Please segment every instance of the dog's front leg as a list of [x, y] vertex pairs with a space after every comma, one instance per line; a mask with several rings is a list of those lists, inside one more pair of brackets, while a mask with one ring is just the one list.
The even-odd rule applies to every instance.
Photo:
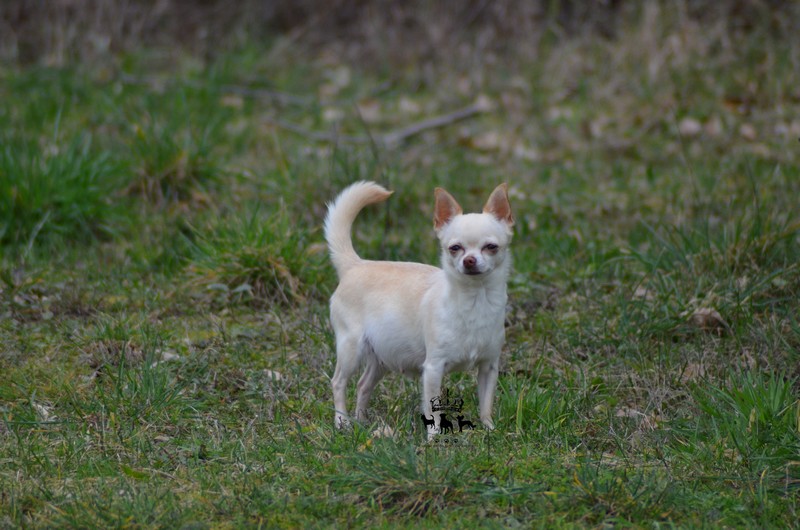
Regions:
[[[444, 374], [444, 364], [431, 362], [426, 361], [423, 366], [422, 381], [423, 392], [422, 393], [422, 413], [426, 415], [433, 415], [431, 399], [441, 396], [441, 385]], [[429, 437], [437, 433], [437, 426], [428, 426], [428, 431]]]
[[498, 376], [498, 359], [487, 361], [480, 364], [478, 374], [478, 392], [480, 415], [481, 420], [487, 429], [494, 430], [494, 425], [492, 418], [492, 412], [494, 397]]

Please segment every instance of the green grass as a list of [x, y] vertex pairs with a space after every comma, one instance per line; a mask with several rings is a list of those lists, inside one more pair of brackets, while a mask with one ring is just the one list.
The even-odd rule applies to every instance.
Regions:
[[55, 130], [55, 137], [42, 146], [25, 138], [11, 137], [4, 139], [0, 159], [0, 175], [3, 185], [0, 225], [0, 243], [30, 250], [38, 238], [47, 239], [53, 236], [67, 236], [74, 241], [84, 243], [91, 239], [110, 235], [115, 226], [114, 211], [111, 204], [111, 197], [119, 188], [122, 167], [113, 160], [108, 152], [96, 152], [90, 136], [79, 136], [71, 140], [62, 141]]
[[260, 215], [257, 208], [250, 212], [245, 212], [232, 219], [214, 219], [206, 229], [196, 229], [193, 233], [193, 255], [190, 259], [189, 272], [196, 285], [218, 292], [225, 301], [235, 303], [250, 301], [261, 304], [280, 304], [291, 305], [303, 301], [306, 297], [305, 291], [316, 291], [318, 283], [323, 279], [319, 273], [323, 268], [321, 256], [317, 253], [316, 259], [308, 253], [309, 246], [313, 243], [308, 230], [294, 226], [287, 212], [281, 210], [270, 216]]
[[[663, 7], [658, 27], [633, 14], [618, 38], [551, 36], [534, 56], [460, 59], [419, 72], [361, 68], [290, 50], [273, 55], [253, 42], [204, 64], [180, 54], [150, 69], [147, 53], [119, 58], [125, 79], [91, 67], [1, 67], [0, 159], [0, 527], [514, 527], [797, 527], [800, 486], [800, 136], [796, 39], [773, 39], [762, 26], [706, 28]], [[469, 210], [478, 210], [498, 181], [509, 181], [516, 224], [505, 352], [495, 405], [496, 431], [470, 431], [448, 442], [427, 443], [417, 420], [418, 383], [389, 375], [373, 396], [372, 421], [342, 433], [334, 429], [330, 384], [335, 359], [327, 303], [337, 282], [322, 241], [325, 204], [350, 181], [375, 179], [396, 190], [388, 204], [362, 211], [355, 228], [356, 247], [363, 257], [436, 262], [438, 251], [431, 227], [433, 187], [443, 185]], [[310, 130], [356, 136], [383, 133], [472, 102], [479, 93], [495, 101], [494, 111], [413, 137], [398, 147], [317, 141], [275, 124], [277, 119]], [[474, 374], [450, 376], [448, 388], [464, 397], [468, 417], [477, 416]], [[264, 87], [299, 97], [284, 104], [244, 86]], [[379, 109], [358, 116], [352, 101]], [[681, 124], [686, 117], [699, 121], [701, 133]]]

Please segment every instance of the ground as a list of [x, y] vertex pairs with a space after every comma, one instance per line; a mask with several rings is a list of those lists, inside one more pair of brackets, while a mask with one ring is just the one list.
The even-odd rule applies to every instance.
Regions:
[[[615, 34], [545, 32], [531, 49], [502, 52], [481, 48], [480, 39], [452, 49], [452, 60], [387, 65], [328, 52], [294, 51], [291, 40], [245, 41], [211, 58], [198, 58], [185, 50], [125, 52], [110, 63], [2, 65], [0, 76], [0, 527], [75, 527], [546, 526], [796, 527], [800, 494], [800, 164], [800, 45], [764, 21], [703, 20], [656, 2], [625, 17]], [[418, 416], [417, 382], [390, 375], [375, 392], [371, 422], [341, 432], [334, 429], [330, 380], [335, 362], [327, 301], [337, 282], [321, 237], [325, 206], [348, 182], [376, 180], [395, 191], [388, 203], [363, 211], [355, 226], [355, 247], [363, 257], [436, 263], [438, 251], [432, 228], [433, 188], [445, 186], [467, 210], [477, 210], [497, 183], [508, 182], [516, 220], [506, 342], [495, 408], [496, 431], [477, 430], [428, 444]], [[477, 417], [474, 373], [449, 377], [450, 394], [462, 396], [467, 417]]]

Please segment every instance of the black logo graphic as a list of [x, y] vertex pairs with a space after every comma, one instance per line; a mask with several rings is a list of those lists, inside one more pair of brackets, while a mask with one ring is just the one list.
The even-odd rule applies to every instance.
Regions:
[[431, 399], [432, 408], [433, 412], [441, 411], [459, 413], [463, 410], [463, 399], [457, 397], [453, 399], [450, 398], [449, 389], [445, 389], [441, 396], [437, 396]]
[[439, 424], [441, 434], [453, 433], [453, 424], [447, 419], [446, 415], [443, 411], [440, 415]]
[[463, 415], [458, 415], [457, 417], [459, 429], [459, 432], [463, 432], [463, 427], [467, 427], [470, 429], [474, 430], [475, 428], [474, 424], [469, 420], [465, 419]]
[[[449, 389], [444, 389], [441, 395], [431, 399], [431, 406], [434, 413], [431, 418], [424, 414], [420, 415], [424, 426], [426, 429], [433, 429], [438, 427], [439, 435], [452, 435], [463, 432], [465, 428], [474, 430], [475, 426], [473, 422], [466, 418], [462, 412], [464, 405], [464, 399], [450, 394]], [[459, 440], [447, 438], [454, 444], [458, 444]], [[437, 423], [437, 411], [438, 413], [438, 426]]]

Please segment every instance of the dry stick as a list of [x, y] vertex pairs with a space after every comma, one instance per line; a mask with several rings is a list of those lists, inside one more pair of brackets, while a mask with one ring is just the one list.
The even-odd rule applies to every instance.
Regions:
[[277, 119], [269, 120], [275, 125], [315, 141], [355, 143], [363, 143], [374, 142], [379, 143], [386, 147], [393, 147], [411, 137], [431, 129], [443, 127], [487, 111], [489, 107], [485, 102], [480, 101], [447, 114], [420, 121], [403, 128], [384, 134], [372, 136], [357, 136], [341, 135], [337, 133], [325, 133], [307, 130], [297, 125]]
[[435, 117], [412, 124], [399, 130], [388, 133], [379, 137], [386, 146], [394, 146], [411, 137], [427, 130], [446, 126], [465, 119], [477, 114], [485, 112], [489, 110], [488, 106], [483, 102], [479, 101], [468, 106], [445, 115]]
[[[394, 147], [411, 137], [431, 129], [443, 127], [487, 111], [491, 110], [491, 103], [480, 97], [475, 103], [447, 114], [420, 121], [395, 131], [373, 137], [369, 136], [362, 136], [342, 135], [335, 132], [327, 133], [308, 130], [298, 125], [275, 118], [269, 120], [274, 125], [315, 141], [326, 142], [365, 143], [373, 142], [381, 144], [385, 147]], [[247, 97], [265, 97], [285, 105], [294, 105], [307, 107], [314, 104], [313, 98], [305, 97], [269, 89], [244, 87], [233, 85], [222, 85], [219, 89], [224, 92], [233, 93]], [[168, 84], [176, 84], [175, 80], [164, 80], [149, 76], [139, 77], [123, 73], [119, 76], [122, 83], [156, 86]], [[374, 92], [381, 92], [391, 85], [391, 81], [377, 86]], [[205, 86], [200, 83], [182, 81], [189, 86], [196, 87]]]

